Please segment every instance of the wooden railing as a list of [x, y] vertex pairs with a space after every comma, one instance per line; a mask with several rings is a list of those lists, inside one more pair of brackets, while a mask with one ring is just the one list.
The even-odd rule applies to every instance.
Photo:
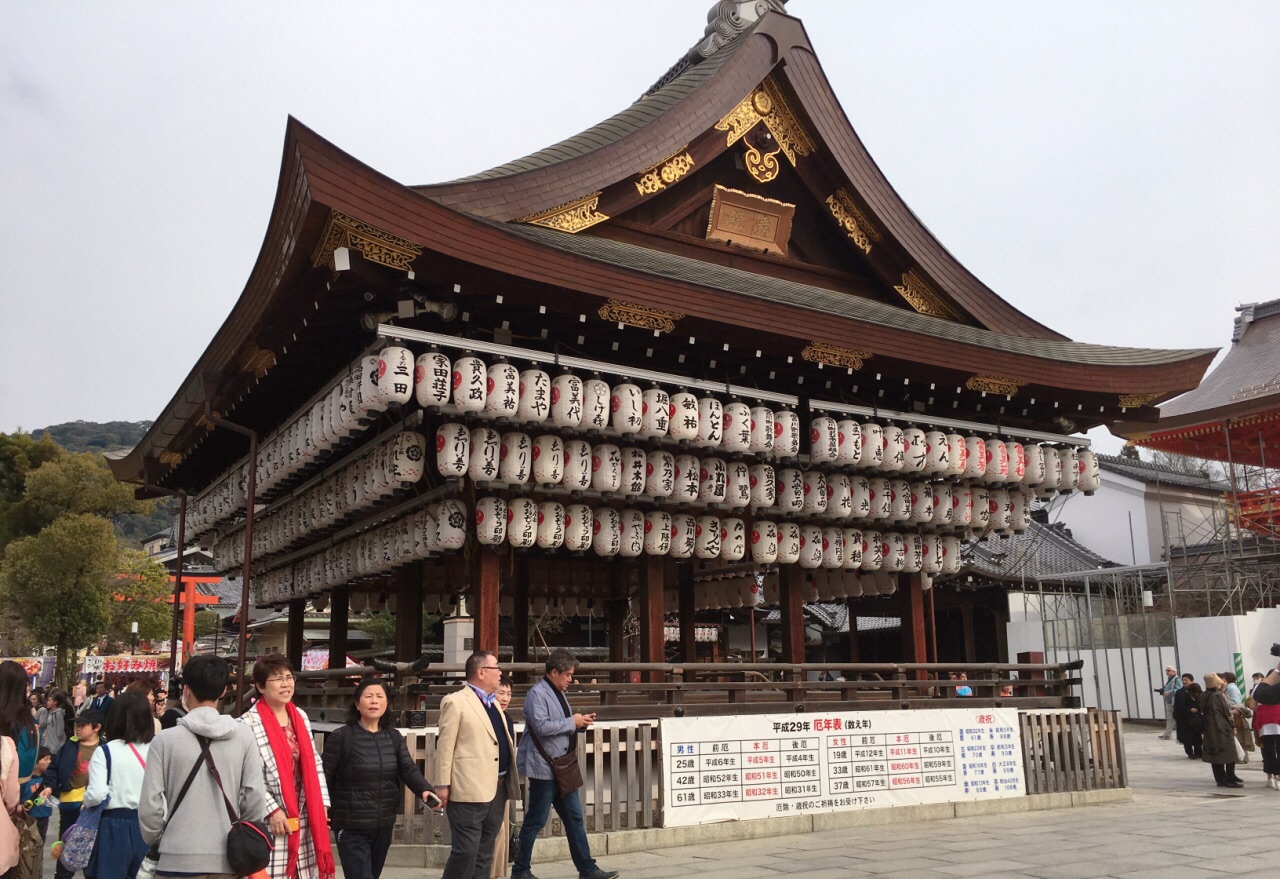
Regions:
[[1055, 793], [1127, 787], [1127, 771], [1122, 736], [1122, 724], [1119, 712], [1089, 709], [1070, 711], [1028, 711], [1019, 714], [1027, 793], [1032, 794]]

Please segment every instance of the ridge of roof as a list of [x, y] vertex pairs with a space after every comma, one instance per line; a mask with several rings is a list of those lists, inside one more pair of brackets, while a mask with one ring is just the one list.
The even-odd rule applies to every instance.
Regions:
[[1225, 484], [1213, 477], [1183, 473], [1156, 462], [1117, 456], [1098, 454], [1097, 459], [1102, 469], [1146, 482], [1160, 482], [1208, 489], [1214, 491], [1225, 490]]
[[766, 276], [598, 236], [570, 235], [537, 226], [480, 220], [512, 234], [532, 240], [549, 247], [629, 269], [759, 299], [860, 320], [1004, 352], [1112, 366], [1141, 366], [1173, 363], [1214, 353], [1215, 349], [1153, 349], [1106, 346], [1063, 340], [1014, 336], [933, 317], [855, 295]]
[[1236, 310], [1239, 314], [1234, 320], [1232, 340], [1233, 343], [1240, 341], [1253, 322], [1270, 318], [1280, 315], [1280, 298], [1258, 303], [1249, 303], [1238, 306]]
[[1115, 567], [1116, 563], [1107, 559], [1075, 540], [1064, 523], [1046, 524], [1033, 519], [1027, 532], [971, 544], [963, 570], [976, 572], [994, 579], [1009, 580], [1028, 578], [1048, 579], [1089, 569]]

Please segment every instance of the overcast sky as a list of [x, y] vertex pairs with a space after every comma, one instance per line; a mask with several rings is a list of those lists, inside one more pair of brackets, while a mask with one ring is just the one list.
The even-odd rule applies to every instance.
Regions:
[[[627, 106], [700, 37], [712, 0], [469, 0], [393, 3], [32, 3], [0, 0], [0, 424], [0, 432], [73, 420], [152, 420], [168, 401], [239, 296], [259, 249], [274, 195], [288, 113], [353, 155], [405, 184], [442, 181], [485, 169], [574, 134]], [[1236, 304], [1280, 297], [1276, 215], [1280, 189], [1280, 2], [869, 2], [865, 0], [792, 0], [852, 123], [898, 192], [952, 253], [1003, 297], [1042, 322], [1080, 341], [1147, 347], [1226, 346]]]

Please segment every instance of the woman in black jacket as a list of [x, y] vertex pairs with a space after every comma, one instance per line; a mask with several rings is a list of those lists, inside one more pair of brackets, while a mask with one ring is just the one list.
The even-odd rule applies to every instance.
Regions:
[[1176, 729], [1177, 741], [1183, 745], [1188, 758], [1195, 759], [1201, 757], [1202, 733], [1203, 726], [1199, 710], [1199, 698], [1203, 691], [1190, 674], [1184, 674], [1182, 678], [1183, 686], [1175, 692], [1172, 711]]
[[340, 860], [346, 879], [376, 879], [380, 876], [391, 841], [401, 795], [399, 786], [404, 783], [431, 808], [440, 808], [440, 801], [410, 755], [402, 737], [390, 721], [388, 689], [380, 678], [367, 678], [358, 685], [344, 725], [329, 735], [324, 745], [323, 764], [331, 800], [330, 826], [336, 833]]

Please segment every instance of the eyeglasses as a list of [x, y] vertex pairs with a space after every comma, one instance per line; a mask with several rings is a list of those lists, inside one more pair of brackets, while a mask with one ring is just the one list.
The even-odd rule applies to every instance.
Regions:
[[291, 674], [286, 674], [284, 675], [279, 675], [267, 678], [266, 681], [269, 683], [279, 683], [277, 684], [291, 683], [295, 681], [295, 676]]
[[501, 670], [499, 665], [493, 665], [491, 666], [483, 666], [478, 669], [479, 671], [492, 670]]

